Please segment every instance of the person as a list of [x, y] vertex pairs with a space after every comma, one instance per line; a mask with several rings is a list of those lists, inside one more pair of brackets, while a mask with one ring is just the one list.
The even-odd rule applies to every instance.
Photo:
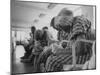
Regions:
[[49, 31], [47, 26], [46, 26], [42, 28], [43, 34], [43, 36], [44, 38], [46, 34], [46, 38], [45, 38], [47, 41], [48, 46], [51, 46], [49, 45], [55, 42], [56, 42], [53, 37], [51, 33]]
[[72, 24], [73, 16], [73, 12], [72, 11], [67, 9], [68, 8], [63, 8], [59, 13], [58, 15], [52, 18], [50, 25], [52, 27], [58, 31], [57, 37], [59, 37], [57, 39], [61, 41], [62, 40], [68, 40], [69, 39], [68, 35], [69, 35], [72, 29]]
[[51, 34], [48, 30], [48, 26], [47, 28], [46, 26], [41, 29], [43, 30], [37, 30], [35, 34], [35, 40], [40, 42], [43, 47], [48, 46], [53, 39], [52, 35]]
[[[30, 45], [31, 52], [27, 59], [22, 60], [27, 63], [32, 63], [34, 66], [36, 71], [36, 67], [38, 67], [36, 65], [39, 54], [43, 51], [43, 46], [40, 44], [42, 44], [41, 41], [43, 40], [42, 37], [42, 31], [40, 30], [36, 30], [34, 36], [34, 44]], [[29, 51], [30, 51], [30, 50], [29, 49]]]
[[26, 59], [31, 55], [33, 47], [34, 47], [34, 35], [36, 30], [35, 26], [33, 26], [31, 27], [31, 31], [30, 35], [31, 37], [29, 41], [29, 44], [24, 46], [25, 50], [25, 53], [23, 57], [20, 58], [22, 59]]
[[[77, 40], [82, 39], [88, 40], [87, 39], [88, 35], [87, 34], [89, 30], [90, 28], [91, 30], [91, 22], [86, 18], [82, 16], [73, 16], [73, 12], [72, 11], [67, 9], [68, 8], [63, 8], [58, 15], [52, 18], [50, 26], [51, 26], [58, 31], [58, 39], [59, 41], [66, 40], [71, 41], [72, 44], [74, 44]], [[72, 64], [72, 52], [69, 52], [73, 50], [72, 49], [68, 48], [70, 49], [67, 49], [68, 52], [64, 54], [61, 49], [59, 50], [58, 49], [53, 52], [57, 55], [52, 55], [48, 57], [46, 64], [46, 71], [48, 72], [55, 71], [59, 71], [59, 69], [57, 69], [61, 67], [60, 71], [62, 71], [63, 64], [67, 63], [65, 64], [69, 65]], [[81, 59], [82, 61], [84, 56], [86, 57], [89, 58], [84, 60], [84, 61], [88, 61], [86, 60], [90, 59], [91, 53], [91, 45], [89, 44], [90, 45], [83, 43], [81, 44], [80, 42], [78, 46], [76, 43], [77, 50], [76, 48], [76, 55], [77, 53], [76, 60], [77, 58], [76, 63], [78, 62], [78, 64], [83, 64], [83, 60], [82, 63], [79, 59], [80, 59], [80, 56], [83, 58]], [[62, 47], [66, 48], [64, 47], [66, 47], [63, 42]], [[62, 52], [60, 53], [58, 54], [58, 50], [59, 51]], [[84, 54], [83, 56], [83, 51], [84, 53]], [[83, 50], [84, 48], [84, 51]]]

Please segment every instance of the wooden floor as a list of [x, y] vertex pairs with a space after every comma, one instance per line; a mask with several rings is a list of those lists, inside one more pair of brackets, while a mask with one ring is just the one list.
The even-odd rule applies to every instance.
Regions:
[[[17, 48], [14, 52], [13, 54], [12, 67], [12, 73], [15, 74], [29, 73], [34, 73], [35, 71], [34, 66], [32, 64], [28, 63], [26, 63], [20, 62], [20, 57], [18, 57], [18, 53], [17, 49], [23, 50], [21, 48]], [[19, 47], [21, 47], [20, 45]], [[21, 57], [21, 54], [20, 55]], [[23, 55], [23, 54], [22, 53], [22, 55]], [[17, 56], [17, 57], [16, 58], [16, 56]]]

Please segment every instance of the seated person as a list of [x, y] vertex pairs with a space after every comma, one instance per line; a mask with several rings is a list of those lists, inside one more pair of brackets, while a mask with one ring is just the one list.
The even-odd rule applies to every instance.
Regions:
[[36, 29], [33, 25], [31, 28], [31, 32], [30, 35], [31, 37], [29, 41], [29, 44], [25, 45], [24, 44], [25, 52], [25, 53], [23, 57], [20, 58], [23, 59], [29, 59], [27, 58], [31, 55], [33, 47], [34, 47], [34, 34]]
[[46, 40], [48, 45], [50, 45], [50, 44], [55, 42], [55, 41], [51, 33], [49, 32], [48, 27], [47, 28], [46, 26], [42, 28], [42, 31], [44, 39]]
[[35, 41], [34, 48], [32, 48], [32, 51], [29, 57], [27, 58], [29, 59], [25, 59], [22, 61], [27, 62], [28, 62], [32, 63], [34, 60], [35, 56], [37, 56], [43, 51], [43, 47], [42, 47], [40, 42], [39, 41]]
[[[47, 37], [45, 33], [43, 32], [45, 31], [40, 30], [36, 30], [34, 37], [35, 43], [34, 41], [34, 46], [32, 45], [27, 48], [31, 48], [31, 50], [32, 50], [28, 58], [29, 59], [27, 59], [24, 61], [28, 60], [26, 61], [34, 60], [35, 55], [37, 54], [38, 56], [39, 51], [41, 54], [41, 52], [43, 48], [43, 47], [47, 46], [47, 41], [46, 37]], [[35, 48], [32, 48], [33, 46]], [[32, 47], [31, 47], [31, 46], [32, 46]]]
[[42, 47], [40, 42], [39, 41], [35, 41], [35, 44], [33, 50], [32, 48], [32, 52], [29, 58], [32, 62], [33, 61], [35, 56], [37, 56], [43, 51], [43, 47]]
[[23, 45], [25, 49], [25, 53], [23, 57], [20, 58], [22, 59], [29, 59], [27, 58], [31, 55], [33, 47], [34, 47], [34, 41], [32, 37], [27, 41], [28, 42], [23, 44]]
[[35, 41], [35, 45], [32, 51], [32, 55], [33, 54], [37, 55], [43, 51], [43, 47], [42, 47], [40, 42], [39, 41]]
[[[87, 19], [81, 16], [75, 16], [75, 17], [73, 16], [73, 12], [64, 8], [64, 9], [61, 10], [61, 12], [51, 20], [51, 26], [58, 31], [58, 40], [62, 41], [61, 40], [69, 40], [69, 41], [73, 41], [73, 44], [77, 39], [87, 39], [88, 38], [89, 39], [87, 33], [89, 33], [89, 30], [91, 29], [91, 22]], [[55, 72], [55, 71], [62, 71], [63, 68], [63, 66], [65, 63], [66, 65], [72, 65], [73, 59], [72, 59], [72, 52], [70, 52], [70, 51], [73, 51], [70, 49], [65, 50], [65, 51], [69, 51], [69, 52], [66, 52], [67, 54], [63, 54], [64, 53], [63, 51], [64, 51], [64, 50], [61, 50], [63, 49], [66, 47], [64, 44], [61, 47], [63, 46], [63, 48], [59, 50], [59, 48], [58, 49], [54, 49], [54, 51], [53, 51], [54, 54], [53, 54], [49, 56], [46, 63], [46, 68], [45, 68], [48, 73], [50, 71], [52, 72], [52, 71]], [[80, 56], [82, 55], [82, 57], [81, 60], [83, 60], [83, 52], [82, 52], [84, 48], [85, 51], [84, 51], [85, 56], [88, 57], [88, 55], [90, 56], [90, 54], [88, 54], [87, 50], [89, 51], [88, 49], [92, 50], [90, 49], [91, 46], [89, 47], [89, 46], [87, 47], [87, 44], [84, 44], [84, 43], [79, 43], [79, 45], [77, 45], [77, 47], [79, 50], [78, 50], [75, 48], [77, 50], [76, 53], [77, 53], [77, 57], [76, 57], [77, 60], [76, 60], [76, 63], [78, 61], [78, 63], [80, 63], [81, 64], [82, 62], [81, 63], [79, 59], [80, 59]], [[63, 52], [63, 53], [60, 54], [60, 52], [59, 51]], [[58, 55], [57, 55], [58, 52]], [[77, 51], [79, 51], [77, 52]], [[54, 48], [54, 47], [53, 48]]]
[[48, 45], [47, 34], [42, 30], [37, 30], [35, 34], [35, 40], [41, 43], [42, 47], [47, 46]]

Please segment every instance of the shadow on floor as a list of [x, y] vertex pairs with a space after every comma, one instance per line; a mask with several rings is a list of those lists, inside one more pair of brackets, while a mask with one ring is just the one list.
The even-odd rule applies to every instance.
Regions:
[[12, 64], [12, 73], [15, 75], [16, 74], [29, 73], [35, 73], [35, 70], [33, 65], [29, 63], [26, 63], [20, 62], [20, 57], [15, 58], [17, 57], [15, 56], [18, 55], [17, 51], [18, 53], [17, 49], [20, 49], [20, 45], [19, 48], [18, 48], [14, 51], [12, 57], [13, 55]]

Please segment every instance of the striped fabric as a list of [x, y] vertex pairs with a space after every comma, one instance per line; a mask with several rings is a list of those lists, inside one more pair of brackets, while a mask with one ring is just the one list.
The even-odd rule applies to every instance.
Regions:
[[[62, 53], [58, 55], [57, 53], [57, 55], [53, 54], [49, 56], [46, 62], [46, 63], [45, 67], [47, 72], [53, 72], [62, 71], [63, 69], [63, 65], [72, 65], [72, 52], [70, 51], [66, 51], [69, 53], [64, 54], [66, 53], [62, 54]], [[91, 54], [89, 53], [85, 54], [78, 54], [76, 57], [76, 64], [83, 64], [88, 60], [90, 59]]]
[[[42, 52], [39, 56], [37, 63], [38, 69], [38, 71], [41, 71], [41, 69], [40, 65], [43, 63], [44, 64], [45, 72], [52, 72], [50, 71], [54, 72], [58, 71], [62, 71], [64, 63], [65, 65], [69, 65], [70, 64], [71, 66], [72, 62], [72, 53], [70, 47], [69, 49], [62, 52], [61, 53], [59, 52], [55, 54], [52, 53], [50, 49]], [[92, 51], [88, 49], [90, 49], [92, 48], [89, 48], [93, 46], [89, 44], [86, 45], [89, 52], [85, 52], [82, 50], [86, 49], [84, 48], [85, 46], [82, 45], [86, 44], [84, 43], [82, 44], [81, 43], [77, 44], [78, 46], [77, 45], [76, 58], [76, 64], [83, 64], [88, 60], [90, 59], [92, 53], [91, 52]], [[83, 46], [84, 47], [80, 47], [79, 47], [80, 45]]]
[[60, 54], [62, 55], [56, 56], [51, 55], [48, 59], [46, 65], [46, 70], [47, 72], [50, 71], [48, 72], [53, 71], [55, 72], [56, 71], [61, 71], [63, 67], [64, 64], [72, 64], [72, 55], [70, 54], [65, 54], [67, 55]]
[[[49, 72], [51, 71], [55, 71], [53, 72], [58, 71], [62, 71], [63, 69], [63, 65], [65, 64], [67, 65], [72, 64], [72, 54], [71, 50], [69, 49], [70, 51], [69, 51], [65, 54], [66, 53], [62, 54], [64, 53], [59, 54], [55, 55], [57, 54], [52, 54], [51, 50], [47, 50], [46, 52], [42, 52], [40, 56], [39, 57], [37, 64], [38, 64], [38, 68], [40, 68], [40, 64], [43, 63], [44, 63], [45, 71]], [[64, 31], [63, 30], [58, 32], [58, 39], [61, 40], [72, 40], [83, 39], [87, 39], [88, 36], [87, 35], [88, 32], [91, 27], [91, 22], [87, 19], [82, 16], [77, 16], [73, 18], [72, 25], [70, 32], [71, 33], [68, 33]], [[82, 43], [78, 43], [76, 49], [76, 64], [83, 64], [90, 58], [92, 53], [91, 52], [91, 45], [85, 43], [85, 44], [81, 42]], [[54, 19], [52, 20], [54, 21]], [[54, 26], [54, 22], [53, 23]]]
[[[47, 59], [52, 53], [51, 49], [49, 49], [47, 50], [42, 52], [39, 56], [37, 60], [37, 67], [39, 71], [41, 71], [40, 68], [41, 70], [40, 66], [42, 63], [45, 64]], [[45, 67], [45, 66], [44, 65], [44, 67]]]
[[[71, 24], [73, 24], [71, 32], [69, 34], [63, 31], [60, 31], [58, 35], [58, 38], [61, 40], [73, 40], [82, 39], [86, 39], [86, 37], [87, 33], [91, 26], [91, 22], [82, 16], [77, 16], [73, 18], [73, 23]], [[46, 65], [46, 69], [47, 73], [49, 71], [61, 71], [64, 64], [66, 63], [67, 65], [72, 64], [72, 54], [70, 53], [67, 54], [55, 55], [48, 56], [50, 57], [47, 59]], [[84, 43], [86, 44], [83, 44], [81, 43], [77, 45], [78, 50], [77, 48], [76, 51], [77, 49], [76, 54], [77, 54], [76, 59], [76, 63], [79, 64], [83, 64], [88, 60], [89, 60], [90, 57], [92, 53], [91, 52], [91, 48], [92, 46], [88, 44]]]
[[[73, 24], [72, 29], [70, 39], [74, 38], [74, 39], [78, 37], [76, 36], [85, 35], [86, 36], [91, 27], [91, 22], [87, 19], [82, 16], [77, 16], [73, 18], [73, 22], [72, 26]], [[86, 38], [85, 37], [85, 39], [86, 39]]]
[[[62, 30], [58, 32], [58, 39], [61, 40], [69, 40], [76, 39], [78, 35], [79, 36], [84, 34], [86, 37], [86, 35], [90, 29], [91, 27], [91, 22], [87, 19], [82, 16], [77, 16], [73, 18], [72, 25], [70, 32], [71, 33], [68, 33]], [[67, 22], [66, 21], [66, 23], [67, 23]]]

